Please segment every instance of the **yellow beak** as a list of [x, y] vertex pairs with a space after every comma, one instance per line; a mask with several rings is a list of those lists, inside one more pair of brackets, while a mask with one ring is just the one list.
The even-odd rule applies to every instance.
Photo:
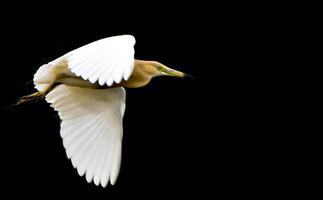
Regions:
[[183, 77], [188, 78], [193, 78], [193, 77], [189, 75], [184, 73], [170, 68], [165, 66], [166, 65], [161, 65], [161, 69], [160, 70], [164, 75], [178, 77], [185, 78]]

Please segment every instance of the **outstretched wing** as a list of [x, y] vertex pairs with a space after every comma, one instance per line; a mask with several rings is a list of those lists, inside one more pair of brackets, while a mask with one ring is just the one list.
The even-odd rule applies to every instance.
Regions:
[[135, 38], [130, 35], [123, 35], [119, 36], [110, 37], [96, 41], [70, 52], [63, 56], [66, 60], [68, 65], [68, 68], [75, 74], [82, 77], [83, 79], [88, 80], [92, 83], [97, 81], [101, 85], [108, 84], [106, 85], [110, 86], [114, 83], [120, 83], [122, 79], [127, 80], [130, 76], [133, 70], [134, 64], [134, 52]]
[[114, 83], [120, 83], [123, 79], [128, 80], [133, 71], [134, 65], [134, 52], [135, 38], [130, 35], [123, 35], [119, 36], [110, 37], [96, 41], [69, 52], [55, 60], [41, 66], [35, 74], [34, 77], [35, 88], [40, 91], [47, 86], [49, 82], [53, 81], [57, 75], [62, 74], [81, 76], [83, 79], [88, 80], [92, 83], [98, 82], [101, 86], [106, 85], [110, 86]]
[[122, 127], [122, 121], [125, 108], [125, 91], [123, 88], [101, 89], [91, 89], [68, 86], [62, 84], [54, 88], [46, 97], [47, 102], [57, 111], [61, 119], [61, 135], [68, 158], [71, 159], [73, 165], [77, 170], [80, 176], [86, 175], [86, 179], [89, 183], [93, 180], [96, 185], [101, 184], [104, 188], [109, 181], [113, 185], [117, 178], [119, 171], [121, 159]]

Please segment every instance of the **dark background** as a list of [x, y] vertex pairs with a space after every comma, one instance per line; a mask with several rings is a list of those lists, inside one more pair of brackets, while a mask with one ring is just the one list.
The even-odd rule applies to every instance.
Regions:
[[[267, 10], [260, 6], [256, 12], [247, 5], [186, 5], [166, 5], [157, 3], [140, 9], [130, 6], [126, 9], [122, 6], [90, 5], [84, 4], [79, 10], [73, 7], [46, 5], [42, 8], [26, 9], [22, 12], [13, 9], [10, 13], [17, 17], [3, 16], [1, 80], [1, 121], [2, 125], [1, 154], [2, 182], [5, 183], [4, 192], [13, 189], [18, 192], [11, 195], [22, 193], [28, 196], [40, 195], [39, 190], [48, 194], [60, 194], [67, 193], [78, 196], [95, 195], [108, 197], [148, 197], [152, 199], [163, 196], [168, 197], [175, 195], [179, 197], [195, 195], [199, 197], [207, 196], [222, 197], [267, 196], [283, 189], [284, 178], [276, 179], [280, 166], [276, 162], [272, 162], [280, 145], [276, 127], [282, 121], [273, 117], [279, 97], [271, 95], [279, 77], [270, 76], [275, 69], [270, 67], [280, 55], [279, 51], [275, 51], [277, 39], [280, 32], [270, 28], [272, 17], [262, 14]], [[80, 177], [66, 156], [59, 133], [59, 119], [56, 112], [44, 101], [17, 107], [9, 107], [21, 96], [34, 92], [32, 84], [26, 85], [32, 78], [39, 66], [52, 60], [71, 50], [98, 39], [119, 34], [133, 34], [137, 40], [135, 57], [139, 59], [156, 60], [168, 66], [195, 76], [193, 80], [159, 77], [143, 88], [127, 90], [127, 105], [124, 120], [124, 138], [121, 170], [116, 185], [103, 188], [87, 183], [84, 177]]]

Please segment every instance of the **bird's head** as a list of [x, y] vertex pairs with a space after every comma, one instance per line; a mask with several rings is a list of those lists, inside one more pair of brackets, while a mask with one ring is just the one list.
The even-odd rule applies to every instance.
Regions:
[[191, 78], [193, 77], [189, 75], [184, 73], [170, 68], [158, 62], [154, 62], [153, 64], [154, 68], [154, 72], [155, 76], [171, 76], [183, 78], [186, 77]]

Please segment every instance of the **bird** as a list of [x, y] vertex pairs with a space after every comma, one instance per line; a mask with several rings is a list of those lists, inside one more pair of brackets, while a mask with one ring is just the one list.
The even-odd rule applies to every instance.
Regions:
[[93, 181], [96, 186], [106, 187], [110, 181], [111, 186], [115, 184], [120, 170], [122, 146], [123, 128], [123, 118], [126, 106], [125, 102], [126, 96], [126, 92], [124, 88], [137, 88], [145, 86], [150, 82], [152, 78], [160, 76], [187, 77], [191, 77], [183, 72], [172, 69], [157, 61], [143, 60], [138, 60], [134, 58], [135, 51], [134, 48], [136, 41], [134, 36], [130, 35], [118, 35], [101, 39], [87, 44], [69, 52], [58, 58], [39, 67], [33, 78], [34, 85], [37, 92], [21, 97], [17, 104], [20, 104], [40, 99], [45, 99], [58, 114], [61, 120], [60, 127], [60, 133], [67, 156], [71, 161], [73, 166], [77, 171], [80, 176], [84, 176], [89, 184]]

